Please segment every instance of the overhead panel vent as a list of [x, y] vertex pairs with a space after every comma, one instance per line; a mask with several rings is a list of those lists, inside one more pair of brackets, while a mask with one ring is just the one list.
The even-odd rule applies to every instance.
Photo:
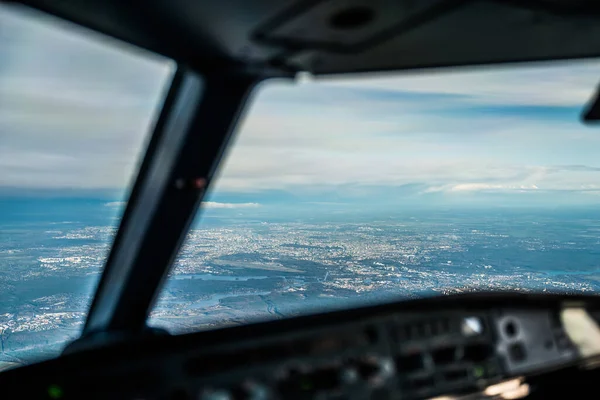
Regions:
[[256, 31], [254, 36], [257, 41], [277, 45], [292, 50], [323, 50], [335, 52], [354, 52], [370, 46], [395, 34], [397, 29], [435, 9], [441, 3], [457, 3], [440, 0], [323, 0], [320, 1], [307, 1], [299, 3], [267, 22]]

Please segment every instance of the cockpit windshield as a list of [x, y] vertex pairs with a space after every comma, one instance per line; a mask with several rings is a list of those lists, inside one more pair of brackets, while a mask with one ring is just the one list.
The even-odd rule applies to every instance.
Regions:
[[58, 355], [65, 343], [79, 336], [113, 236], [123, 209], [129, 182], [135, 175], [138, 159], [143, 155], [147, 133], [160, 106], [172, 69], [169, 62], [53, 18], [26, 9], [1, 5], [0, 10], [0, 369]]
[[598, 257], [600, 253], [600, 165], [597, 154], [600, 147], [598, 129], [580, 124], [580, 113], [600, 78], [598, 61], [529, 64], [515, 66], [345, 78], [303, 79], [297, 84], [279, 81], [263, 83], [248, 111], [218, 178], [173, 268], [150, 320], [152, 324], [181, 332], [274, 319], [370, 303], [481, 290], [576, 293], [597, 291], [600, 287]]
[[[259, 86], [237, 130], [236, 137], [152, 311], [149, 324], [180, 333], [396, 300], [473, 291], [505, 290], [527, 292], [594, 293], [600, 291], [600, 191], [599, 130], [580, 123], [580, 114], [600, 79], [600, 61], [588, 60], [380, 75], [267, 81]], [[171, 62], [39, 14], [3, 5], [0, 9], [0, 369], [57, 355], [67, 341], [78, 337], [127, 198], [127, 192], [174, 69]]]

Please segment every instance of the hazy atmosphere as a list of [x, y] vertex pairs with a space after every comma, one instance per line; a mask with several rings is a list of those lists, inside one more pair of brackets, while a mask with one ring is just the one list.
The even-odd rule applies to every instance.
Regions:
[[[236, 143], [218, 181], [215, 193], [268, 202], [288, 193], [308, 201], [330, 201], [367, 196], [372, 200], [398, 200], [398, 196], [417, 197], [419, 202], [438, 199], [443, 195], [447, 201], [461, 201], [477, 198], [477, 192], [519, 196], [522, 201], [555, 201], [559, 203], [597, 203], [599, 191], [598, 129], [582, 126], [578, 116], [600, 79], [600, 61], [581, 61], [574, 63], [532, 64], [519, 67], [466, 69], [405, 74], [314, 80], [302, 79], [297, 83], [282, 81], [265, 82], [258, 90], [238, 133]], [[126, 189], [138, 163], [173, 70], [171, 62], [82, 31], [53, 21], [43, 26], [3, 9], [0, 54], [0, 186], [21, 188]]]

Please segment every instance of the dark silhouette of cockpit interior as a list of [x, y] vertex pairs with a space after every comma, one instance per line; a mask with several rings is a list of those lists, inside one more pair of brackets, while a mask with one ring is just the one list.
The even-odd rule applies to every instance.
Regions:
[[[253, 101], [250, 95], [259, 83], [274, 79], [294, 80], [301, 72], [317, 78], [336, 75], [352, 77], [387, 71], [434, 71], [438, 69], [600, 57], [600, 4], [594, 1], [540, 0], [367, 0], [232, 0], [228, 1], [182, 0], [123, 1], [119, 0], [22, 0], [17, 2], [166, 57], [178, 64], [112, 245], [80, 338], [69, 344], [59, 358], [0, 372], [1, 391], [24, 398], [126, 398], [203, 399], [340, 398], [414, 399], [439, 397], [453, 399], [595, 397], [600, 339], [600, 302], [595, 295], [480, 293], [390, 303], [181, 335], [148, 327], [146, 322], [159, 290], [210, 187], [244, 109]], [[599, 119], [595, 101], [583, 119]]]

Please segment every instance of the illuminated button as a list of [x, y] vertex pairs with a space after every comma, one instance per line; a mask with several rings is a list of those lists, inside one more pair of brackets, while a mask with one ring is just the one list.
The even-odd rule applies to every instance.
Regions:
[[48, 397], [52, 399], [61, 399], [63, 396], [63, 390], [59, 385], [53, 384], [48, 387], [47, 392], [48, 393]]
[[345, 384], [352, 384], [358, 381], [359, 377], [359, 375], [356, 369], [352, 367], [344, 367], [340, 372], [340, 381]]
[[360, 361], [357, 365], [359, 375], [373, 385], [377, 386], [384, 383], [395, 374], [395, 365], [393, 360], [388, 357], [378, 357], [372, 356]]
[[386, 380], [394, 376], [396, 371], [394, 362], [391, 358], [387, 357], [386, 357], [379, 360], [379, 364], [380, 370], [378, 377], [379, 379]]
[[468, 337], [480, 335], [483, 333], [484, 329], [483, 324], [480, 318], [476, 317], [467, 317], [462, 320], [461, 326], [461, 331], [464, 336]]
[[482, 366], [475, 366], [473, 369], [473, 376], [478, 379], [484, 377], [486, 372], [484, 367]]

